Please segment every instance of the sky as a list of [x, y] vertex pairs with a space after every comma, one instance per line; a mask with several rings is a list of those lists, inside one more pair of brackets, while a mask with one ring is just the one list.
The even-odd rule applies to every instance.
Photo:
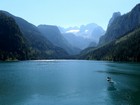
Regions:
[[14, 15], [20, 17], [37, 26], [37, 25], [41, 24], [54, 25], [65, 27], [70, 27], [84, 25], [91, 23], [95, 23], [102, 27], [106, 30], [109, 20], [114, 12], [121, 12], [121, 14], [124, 14], [130, 11], [136, 4], [140, 3], [140, 0], [0, 0], [0, 10], [3, 10], [9, 12]]

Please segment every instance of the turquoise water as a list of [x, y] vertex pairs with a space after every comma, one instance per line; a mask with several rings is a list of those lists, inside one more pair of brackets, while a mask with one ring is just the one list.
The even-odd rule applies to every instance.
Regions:
[[[38, 61], [30, 61], [8, 62], [0, 62], [0, 105], [140, 105], [140, 64], [134, 63], [117, 63], [101, 61], [97, 61], [67, 60], [42, 60]], [[113, 80], [113, 84], [108, 83], [106, 79], [109, 75]]]

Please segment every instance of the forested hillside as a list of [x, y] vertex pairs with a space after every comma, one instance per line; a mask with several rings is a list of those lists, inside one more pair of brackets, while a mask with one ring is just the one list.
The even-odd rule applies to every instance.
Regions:
[[81, 53], [81, 57], [79, 58], [83, 59], [87, 59], [104, 60], [121, 61], [135, 61], [139, 62], [140, 60], [140, 28], [138, 28], [132, 31], [133, 32], [128, 33], [117, 39], [105, 45], [98, 48], [91, 48], [86, 50]]
[[50, 41], [41, 34], [37, 27], [29, 23], [23, 19], [18, 17], [16, 17], [7, 12], [3, 11], [0, 11], [0, 31], [0, 44], [1, 42], [0, 48], [1, 56], [0, 60], [15, 59], [21, 60], [34, 59], [51, 59], [62, 58], [68, 55], [68, 53], [63, 49], [59, 47], [54, 46]]
[[21, 32], [18, 26], [13, 18], [7, 16], [3, 13], [0, 13], [0, 60], [12, 60], [21, 59], [19, 60], [27, 59], [29, 58], [29, 54], [30, 50], [28, 48], [25, 43], [26, 43], [26, 41]]

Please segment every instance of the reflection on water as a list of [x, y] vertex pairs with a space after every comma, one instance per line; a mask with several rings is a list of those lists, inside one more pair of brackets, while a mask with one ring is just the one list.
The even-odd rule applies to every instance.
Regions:
[[109, 91], [113, 91], [117, 90], [116, 86], [116, 82], [112, 81], [114, 82], [108, 82], [108, 85], [107, 90]]
[[110, 76], [115, 79], [116, 83], [115, 87], [116, 89], [116, 91], [112, 92], [109, 91], [108, 94], [111, 99], [112, 103], [113, 105], [113, 103], [117, 103], [119, 105], [123, 104], [124, 105], [139, 105], [140, 103], [140, 81], [139, 83], [140, 79], [140, 64], [128, 63], [108, 63], [107, 65], [107, 69], [106, 73]]
[[[98, 61], [76, 61], [78, 60], [73, 61], [59, 60], [60, 61], [55, 60], [51, 61], [42, 60], [40, 61], [33, 61], [11, 62], [1, 62], [0, 65], [0, 105], [139, 105], [140, 103], [140, 65], [133, 63], [118, 63]], [[112, 77], [113, 83], [109, 83], [106, 79], [107, 76]]]

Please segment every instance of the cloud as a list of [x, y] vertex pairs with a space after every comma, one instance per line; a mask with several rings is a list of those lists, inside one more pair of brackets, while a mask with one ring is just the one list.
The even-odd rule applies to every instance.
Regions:
[[86, 33], [90, 30], [85, 30], [85, 34]]
[[68, 33], [74, 33], [75, 34], [79, 32], [81, 30], [69, 30], [65, 32]]

